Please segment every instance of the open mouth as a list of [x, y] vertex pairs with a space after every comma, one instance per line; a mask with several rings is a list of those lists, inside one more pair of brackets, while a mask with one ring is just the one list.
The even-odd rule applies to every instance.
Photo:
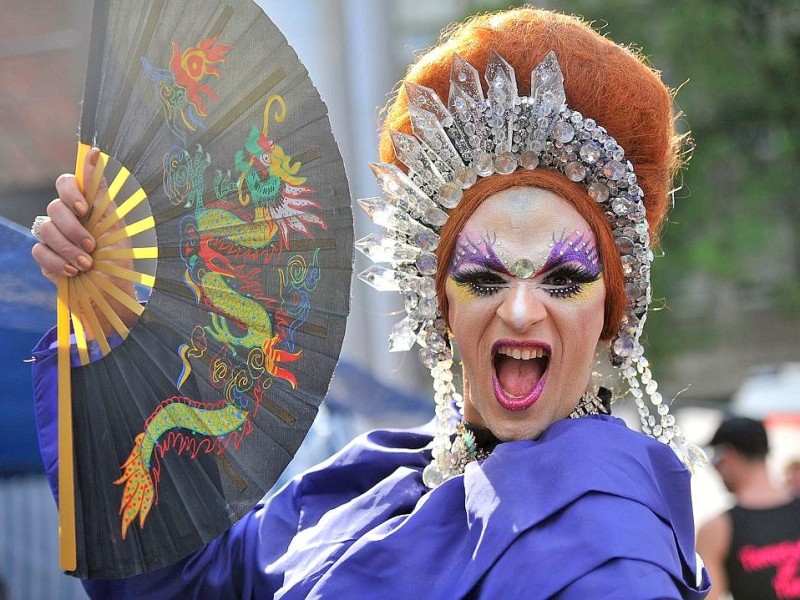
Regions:
[[492, 351], [494, 372], [493, 379], [493, 386], [496, 399], [500, 406], [507, 410], [520, 411], [531, 407], [539, 398], [544, 387], [550, 356], [550, 346], [541, 342], [525, 342], [501, 340], [495, 343]]

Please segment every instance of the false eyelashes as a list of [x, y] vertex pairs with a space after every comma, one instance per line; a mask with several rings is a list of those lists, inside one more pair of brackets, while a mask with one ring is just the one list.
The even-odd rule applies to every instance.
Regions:
[[[570, 298], [579, 293], [584, 285], [594, 282], [600, 277], [600, 272], [592, 272], [582, 265], [570, 263], [558, 266], [539, 278], [541, 287], [551, 296], [557, 298]], [[511, 281], [501, 275], [491, 270], [482, 268], [465, 268], [451, 274], [451, 278], [456, 284], [468, 288], [473, 295], [480, 297], [490, 296], [507, 287]]]

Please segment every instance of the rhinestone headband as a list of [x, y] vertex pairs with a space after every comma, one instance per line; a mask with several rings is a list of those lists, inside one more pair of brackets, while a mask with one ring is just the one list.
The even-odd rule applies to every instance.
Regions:
[[[413, 136], [392, 130], [390, 136], [397, 156], [409, 170], [407, 174], [394, 164], [371, 164], [383, 197], [358, 200], [373, 222], [387, 231], [384, 235], [371, 234], [355, 243], [357, 248], [376, 264], [359, 275], [360, 279], [380, 291], [399, 291], [404, 297], [406, 316], [394, 326], [390, 338], [390, 351], [409, 351], [417, 343], [421, 362], [433, 373], [438, 431], [434, 439], [434, 460], [427, 474], [433, 486], [451, 475], [453, 408], [462, 408], [463, 401], [452, 382], [453, 357], [446, 326], [436, 299], [435, 281], [439, 233], [449, 217], [446, 211], [454, 208], [479, 177], [510, 174], [519, 168], [531, 170], [541, 168], [558, 171], [572, 181], [581, 184], [604, 211], [621, 258], [627, 301], [621, 324], [610, 346], [611, 363], [621, 370], [637, 406], [644, 433], [672, 447], [690, 470], [706, 462], [701, 449], [688, 445], [657, 388], [640, 340], [651, 296], [650, 267], [653, 258], [642, 192], [630, 161], [626, 161], [624, 150], [600, 124], [567, 106], [563, 78], [555, 53], [551, 51], [532, 72], [530, 96], [519, 96], [514, 69], [497, 53], [491, 50], [485, 74], [489, 92], [484, 96], [478, 71], [458, 54], [453, 58], [447, 107], [432, 89], [406, 82]], [[647, 396], [658, 414], [658, 418], [651, 413], [643, 397]]]

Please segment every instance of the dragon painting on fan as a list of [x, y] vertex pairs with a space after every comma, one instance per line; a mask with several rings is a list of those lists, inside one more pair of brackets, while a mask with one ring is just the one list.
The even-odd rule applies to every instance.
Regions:
[[[120, 506], [122, 539], [126, 538], [130, 524], [137, 519], [141, 528], [157, 498], [157, 487], [161, 474], [160, 459], [171, 449], [194, 458], [200, 454], [221, 453], [232, 447], [236, 450], [253, 427], [251, 421], [262, 402], [289, 423], [294, 415], [270, 404], [263, 394], [277, 377], [297, 388], [297, 378], [284, 364], [300, 360], [303, 351], [284, 341], [305, 322], [309, 307], [309, 295], [298, 292], [313, 290], [319, 277], [316, 251], [310, 269], [301, 254], [290, 259], [285, 269], [277, 269], [281, 284], [281, 302], [262, 292], [256, 278], [269, 263], [276, 250], [289, 250], [291, 230], [313, 239], [312, 227], [327, 229], [326, 221], [310, 211], [321, 207], [308, 197], [316, 191], [298, 174], [303, 166], [269, 138], [270, 107], [277, 105], [275, 120], [282, 123], [287, 113], [286, 101], [278, 94], [266, 100], [263, 125], [252, 127], [242, 149], [236, 152], [234, 163], [239, 175], [234, 181], [229, 172], [216, 171], [213, 197], [205, 194], [204, 175], [213, 158], [198, 143], [191, 155], [185, 146], [173, 145], [164, 157], [164, 188], [173, 204], [195, 209], [181, 219], [181, 256], [187, 268], [183, 280], [198, 304], [207, 309], [210, 324], [193, 328], [191, 339], [177, 347], [183, 366], [176, 383], [180, 389], [194, 369], [193, 362], [207, 367], [209, 381], [224, 397], [215, 403], [201, 403], [182, 395], [166, 399], [146, 418], [144, 430], [135, 437], [132, 452], [121, 467], [123, 475], [113, 483], [124, 486]], [[206, 110], [200, 93], [216, 101], [214, 89], [200, 82], [205, 75], [222, 76], [214, 63], [223, 63], [231, 46], [215, 46], [216, 40], [205, 39], [182, 54], [174, 41], [170, 70], [154, 67], [142, 57], [148, 77], [157, 83], [168, 129], [185, 144], [187, 131], [201, 130]], [[231, 359], [246, 354], [244, 366]], [[273, 315], [282, 323], [277, 329], [273, 326]]]

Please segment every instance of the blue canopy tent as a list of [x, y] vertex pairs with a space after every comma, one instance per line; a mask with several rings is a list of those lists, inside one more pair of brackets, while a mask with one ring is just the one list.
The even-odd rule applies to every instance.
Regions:
[[42, 276], [30, 253], [35, 241], [28, 230], [0, 216], [0, 362], [3, 374], [0, 397], [0, 476], [43, 471], [35, 433], [30, 374], [30, 366], [26, 362], [31, 356], [31, 349], [41, 336], [55, 321], [55, 287]]
[[57, 510], [44, 477], [35, 429], [30, 366], [27, 362], [34, 344], [55, 322], [56, 287], [42, 276], [30, 253], [35, 241], [28, 230], [0, 216], [0, 362], [2, 370], [0, 381], [0, 501], [0, 575], [5, 581], [9, 598], [48, 598], [77, 599], [86, 597], [79, 582], [63, 574], [58, 568]]

